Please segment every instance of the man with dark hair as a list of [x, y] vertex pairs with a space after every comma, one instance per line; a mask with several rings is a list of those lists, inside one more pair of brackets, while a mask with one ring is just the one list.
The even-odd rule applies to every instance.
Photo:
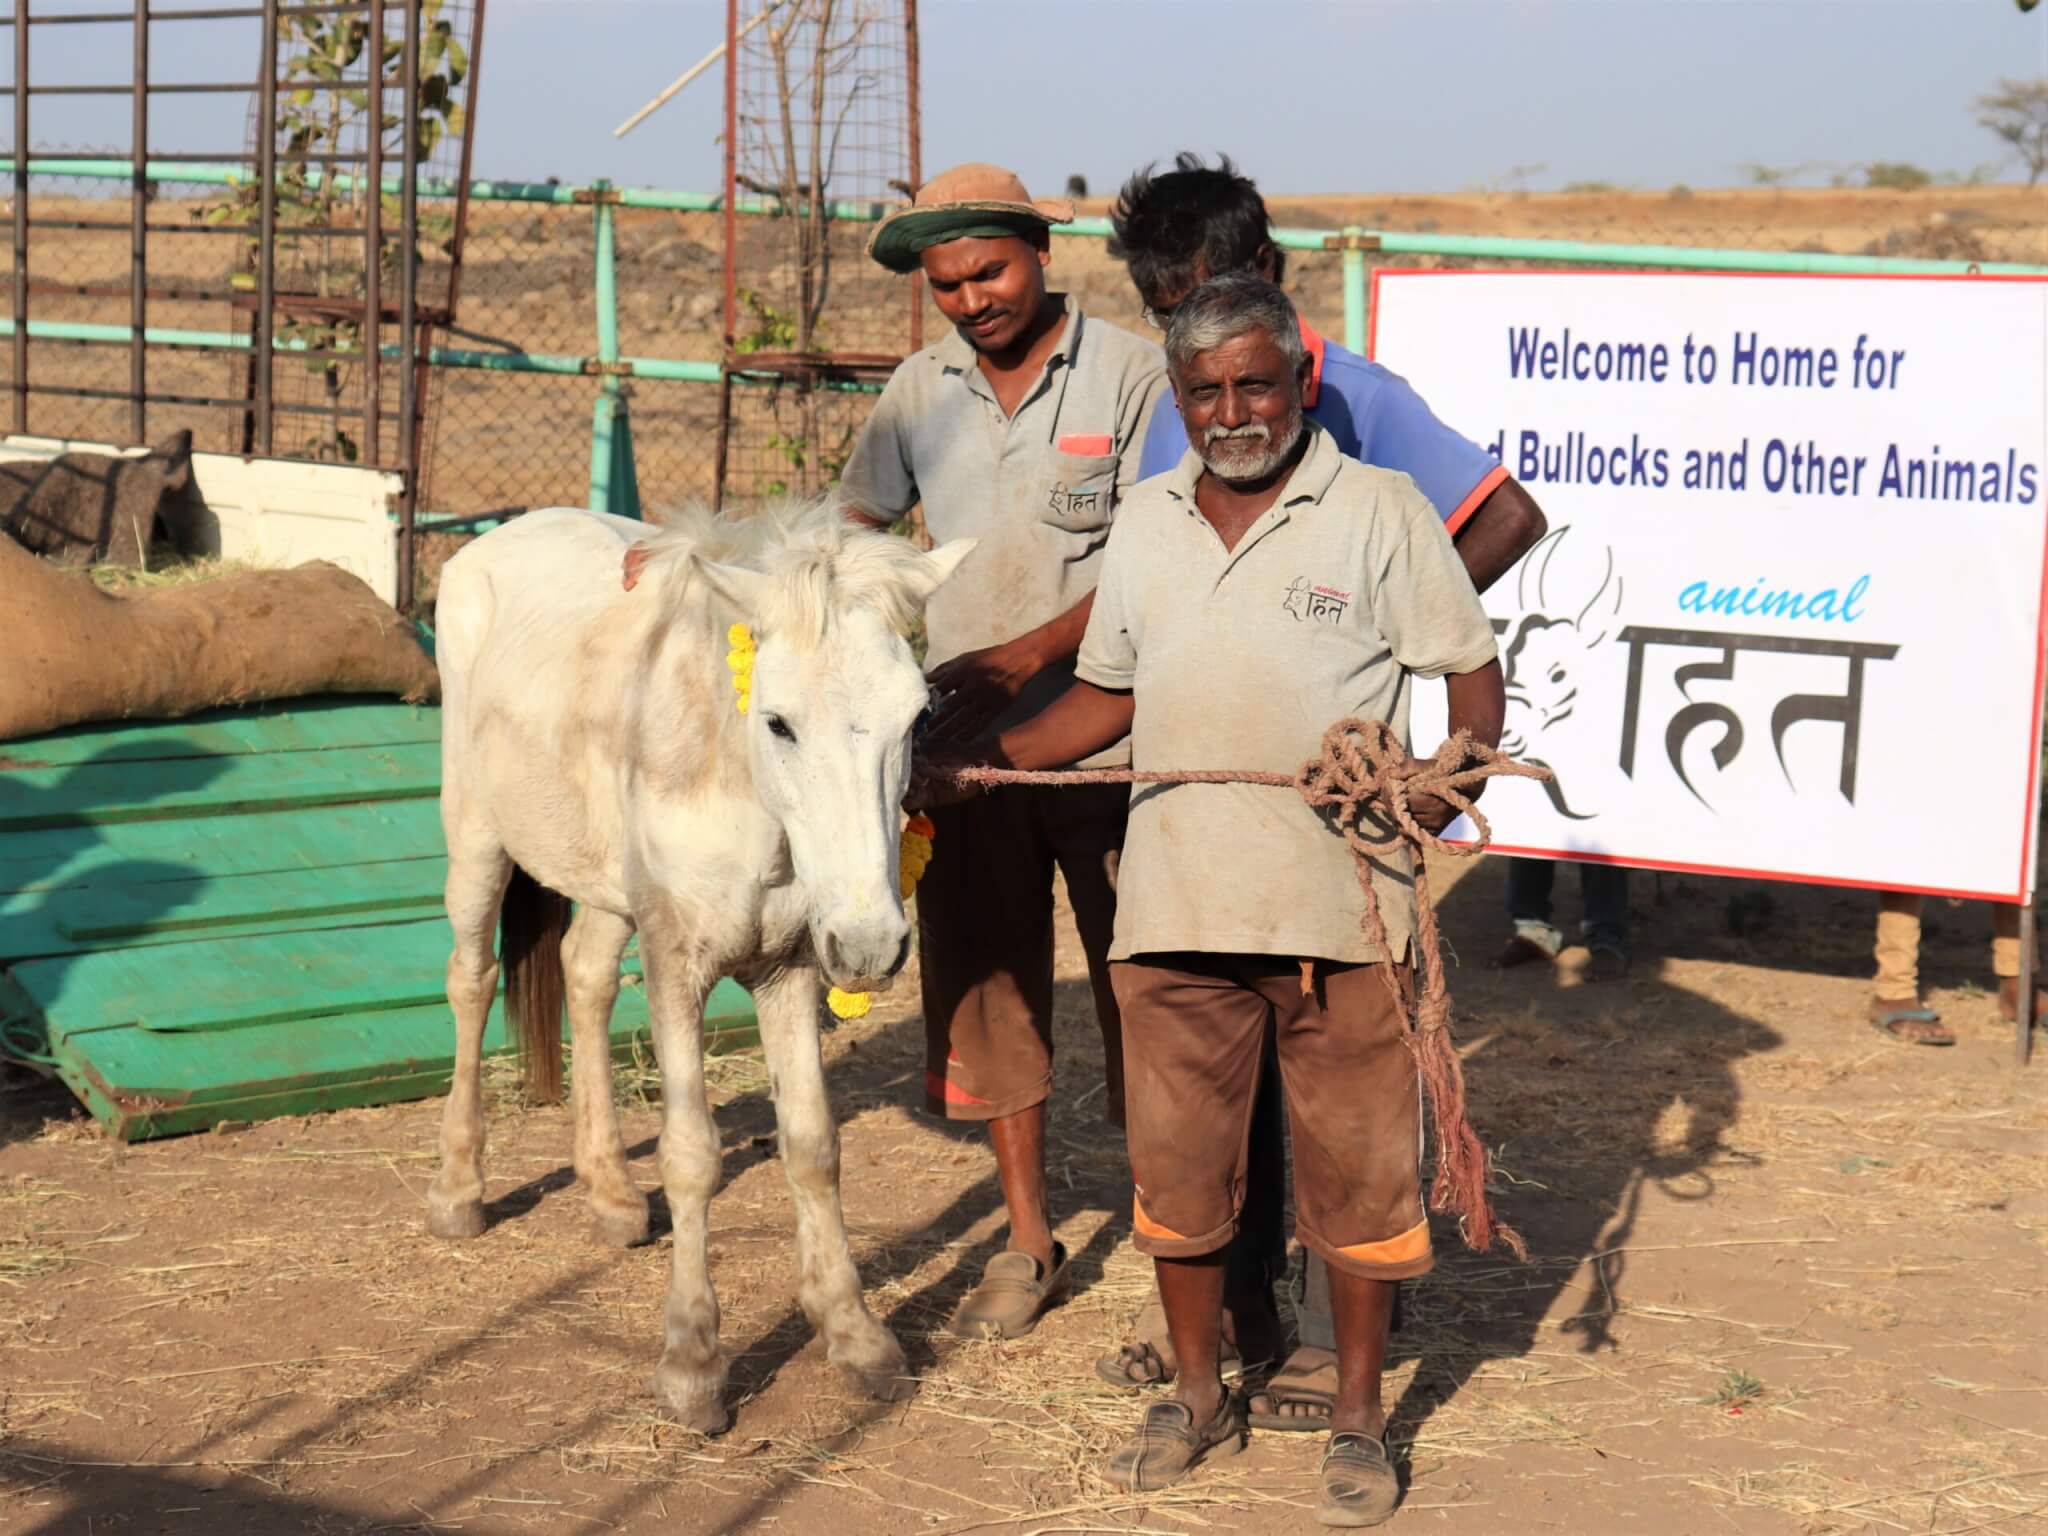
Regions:
[[[1409, 385], [1396, 374], [1324, 338], [1304, 321], [1302, 340], [1314, 363], [1304, 401], [1309, 418], [1326, 428], [1344, 454], [1409, 474], [1437, 508], [1476, 587], [1483, 592], [1529, 550], [1545, 531], [1544, 517], [1527, 493], [1489, 453], [1439, 421]], [[1111, 254], [1125, 261], [1151, 324], [1162, 331], [1184, 294], [1213, 275], [1246, 270], [1276, 284], [1284, 283], [1285, 255], [1272, 241], [1267, 209], [1255, 185], [1224, 156], [1214, 170], [1184, 151], [1169, 174], [1136, 173], [1125, 183], [1112, 209]], [[1187, 446], [1178, 411], [1163, 404], [1148, 427], [1140, 468], [1143, 478], [1171, 469]]]
[[[1300, 337], [1308, 362], [1301, 395], [1305, 413], [1345, 456], [1408, 475], [1436, 509], [1475, 588], [1484, 592], [1545, 534], [1545, 518], [1528, 494], [1488, 452], [1441, 422], [1400, 376], [1329, 341], [1299, 319]], [[1277, 285], [1285, 278], [1285, 256], [1272, 239], [1267, 209], [1255, 184], [1223, 156], [1215, 168], [1184, 151], [1169, 172], [1138, 171], [1125, 183], [1112, 208], [1111, 253], [1125, 262], [1153, 327], [1164, 331], [1188, 293], [1215, 275], [1246, 271]], [[1286, 1270], [1286, 1239], [1279, 1217], [1285, 1174], [1285, 1124], [1275, 1071], [1262, 1076], [1251, 1138], [1245, 1220], [1228, 1252], [1226, 1349], [1254, 1368], [1276, 1355], [1281, 1337], [1271, 1286]], [[1296, 1306], [1301, 1345], [1250, 1404], [1253, 1426], [1310, 1431], [1326, 1427], [1336, 1384], [1335, 1335], [1326, 1264], [1312, 1249], [1305, 1256]], [[1097, 1373], [1115, 1385], [1137, 1386], [1171, 1381], [1178, 1366], [1157, 1305], [1139, 1318], [1138, 1339], [1097, 1362]], [[1146, 478], [1172, 470], [1189, 448], [1189, 436], [1172, 395], [1156, 409], [1145, 437], [1140, 472]]]
[[[935, 539], [978, 538], [978, 547], [926, 612], [931, 683], [938, 697], [929, 738], [960, 742], [1032, 714], [1069, 686], [1116, 505], [1137, 477], [1138, 442], [1165, 384], [1160, 348], [1095, 319], [1046, 284], [1050, 225], [1073, 217], [1070, 204], [1032, 200], [1013, 173], [972, 163], [939, 174], [873, 232], [868, 254], [895, 272], [920, 271], [953, 332], [898, 367], [860, 435], [838, 486], [849, 516], [883, 527], [920, 504]], [[1090, 969], [1107, 1067], [1106, 1115], [1120, 1126], [1124, 1114], [1120, 1022], [1106, 964], [1128, 796], [1115, 785], [1073, 789], [1010, 787], [965, 804], [934, 807], [934, 857], [917, 893], [920, 958], [927, 1045], [926, 1107], [950, 1120], [987, 1121], [1009, 1219], [1008, 1241], [954, 1315], [954, 1333], [1017, 1338], [1068, 1291], [1067, 1252], [1054, 1240], [1042, 1165], [1052, 1066], [1053, 869], [1063, 874]]]

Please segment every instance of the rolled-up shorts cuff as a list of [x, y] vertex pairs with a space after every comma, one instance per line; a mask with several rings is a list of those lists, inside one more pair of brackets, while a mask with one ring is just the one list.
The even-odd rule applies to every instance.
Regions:
[[1024, 1111], [1045, 1102], [1050, 1096], [1052, 1078], [1049, 1074], [1035, 1084], [992, 1099], [976, 1097], [958, 1083], [943, 1077], [927, 1068], [925, 1088], [925, 1107], [928, 1113], [948, 1121], [975, 1122], [1001, 1118]]
[[1382, 1241], [1345, 1246], [1332, 1243], [1297, 1222], [1297, 1237], [1305, 1247], [1316, 1251], [1334, 1271], [1372, 1280], [1393, 1281], [1414, 1278], [1431, 1272], [1435, 1264], [1426, 1215], [1416, 1226]]
[[1181, 1234], [1153, 1220], [1144, 1210], [1142, 1199], [1133, 1198], [1133, 1232], [1134, 1248], [1148, 1256], [1162, 1258], [1198, 1258], [1219, 1252], [1228, 1246], [1237, 1233], [1240, 1218], [1235, 1210], [1219, 1225], [1202, 1234], [1192, 1235]]

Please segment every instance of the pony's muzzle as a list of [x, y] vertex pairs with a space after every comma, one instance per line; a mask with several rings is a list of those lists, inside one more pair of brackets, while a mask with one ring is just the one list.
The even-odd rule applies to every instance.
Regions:
[[886, 919], [824, 926], [817, 937], [818, 961], [833, 985], [850, 992], [885, 990], [908, 961], [911, 939], [909, 921], [899, 914]]

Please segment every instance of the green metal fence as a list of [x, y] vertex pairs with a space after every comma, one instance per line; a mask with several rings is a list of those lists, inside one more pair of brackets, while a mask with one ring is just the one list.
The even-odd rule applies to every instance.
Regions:
[[[471, 219], [461, 308], [454, 331], [431, 350], [430, 434], [421, 490], [422, 527], [477, 522], [521, 507], [576, 502], [630, 513], [708, 493], [720, 365], [723, 301], [714, 195], [652, 189], [480, 180], [469, 186]], [[1347, 227], [1276, 229], [1275, 243], [1295, 258], [1289, 282], [1312, 320], [1363, 352], [1369, 331], [1367, 268], [1376, 265], [1488, 265], [1763, 273], [2048, 275], [2048, 264], [1996, 259], [1925, 259], [1821, 250], [1713, 247]], [[1085, 254], [1054, 269], [1097, 312], [1134, 323], [1138, 304], [1113, 264]], [[127, 345], [131, 330], [41, 299], [28, 331], [32, 343]], [[165, 162], [149, 167], [174, 205], [247, 180], [244, 169]], [[132, 177], [129, 161], [30, 161], [35, 197], [48, 197], [51, 180], [76, 179], [85, 190]], [[172, 353], [247, 349], [248, 337], [230, 328], [151, 326], [144, 341]], [[861, 227], [886, 211], [878, 205], [837, 203], [829, 213], [846, 231], [833, 259], [858, 261]], [[33, 428], [53, 435], [121, 437], [121, 430], [95, 429], [88, 402]], [[1072, 241], [1094, 243], [1111, 233], [1107, 219], [1085, 217], [1055, 230]], [[2007, 245], [2046, 256], [2036, 222], [2004, 230]], [[422, 199], [453, 200], [453, 185], [423, 180]], [[770, 203], [750, 200], [742, 213], [773, 214]], [[76, 260], [94, 259], [82, 236]], [[54, 353], [35, 365], [47, 377]], [[301, 345], [281, 339], [280, 356]]]

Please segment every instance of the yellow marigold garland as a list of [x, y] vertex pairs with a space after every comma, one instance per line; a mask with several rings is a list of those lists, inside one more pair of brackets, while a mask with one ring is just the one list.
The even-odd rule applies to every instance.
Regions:
[[[899, 886], [902, 899], [908, 902], [932, 858], [935, 827], [928, 817], [921, 814], [910, 817], [902, 833], [899, 849]], [[735, 622], [727, 631], [729, 649], [726, 659], [737, 698], [737, 711], [743, 715], [749, 713], [756, 647], [749, 625]], [[833, 1014], [844, 1021], [865, 1016], [873, 1006], [871, 993], [849, 993], [835, 987], [828, 992], [827, 1004]]]
[[[935, 827], [928, 817], [919, 814], [911, 816], [902, 831], [899, 849], [899, 886], [902, 899], [907, 902], [912, 896], [932, 857]], [[857, 1019], [866, 1015], [872, 1007], [872, 996], [868, 993], [848, 993], [834, 986], [828, 993], [827, 1004], [833, 1014], [843, 1020]]]
[[727, 637], [730, 648], [726, 660], [737, 696], [737, 709], [741, 715], [749, 713], [756, 648], [750, 627], [742, 623], [734, 623], [728, 630]]

